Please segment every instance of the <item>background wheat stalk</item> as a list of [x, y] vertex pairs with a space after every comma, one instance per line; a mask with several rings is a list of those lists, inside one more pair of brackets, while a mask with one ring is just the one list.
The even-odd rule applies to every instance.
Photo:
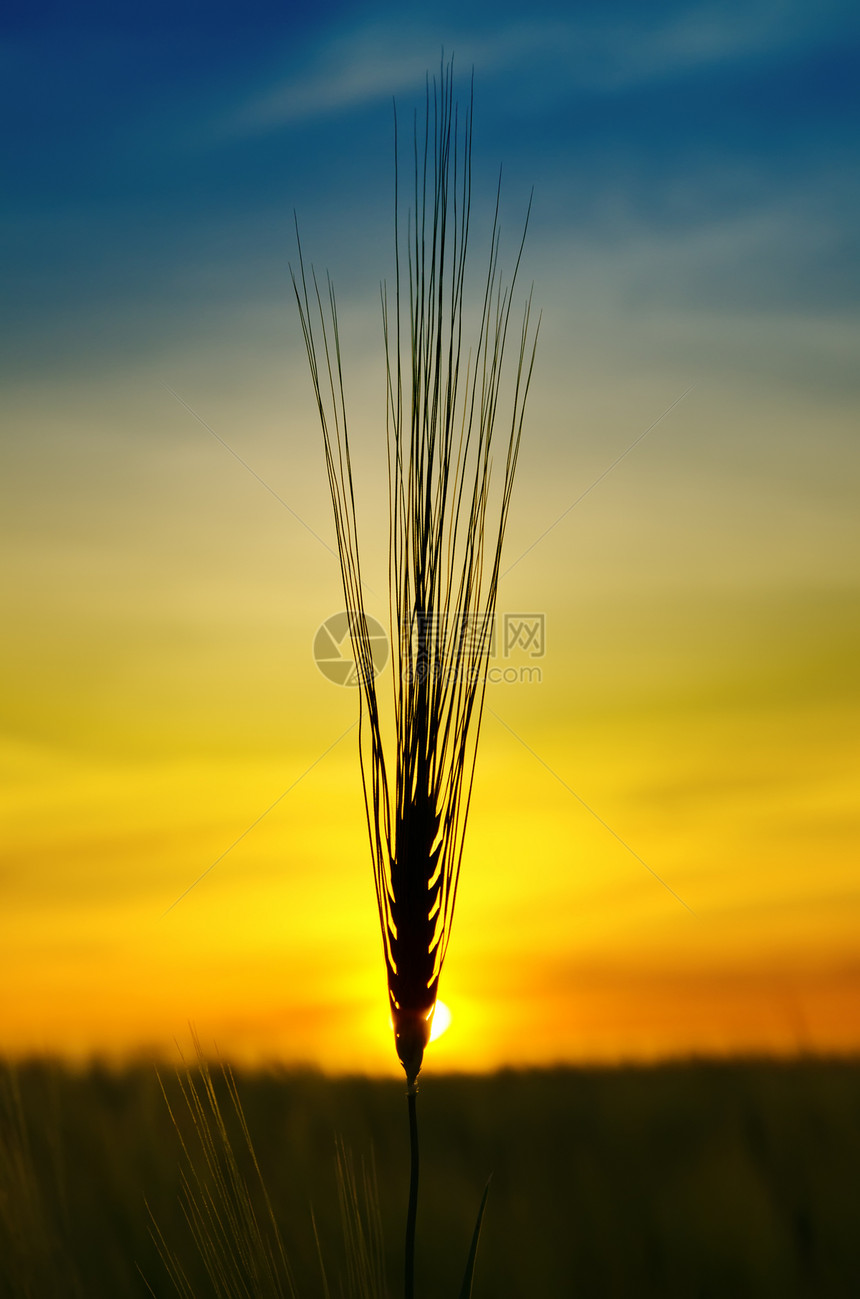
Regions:
[[[324, 295], [313, 269], [308, 280], [299, 242], [299, 274], [293, 280], [322, 431], [345, 599], [360, 688], [360, 753], [366, 812], [396, 1047], [407, 1077], [413, 1161], [408, 1221], [414, 1231], [417, 1173], [416, 1083], [429, 1037], [456, 901], [484, 696], [502, 553], [538, 331], [530, 327], [531, 293], [524, 307], [507, 415], [498, 413], [513, 296], [528, 223], [526, 216], [509, 288], [501, 284], [498, 190], [476, 337], [464, 348], [464, 298], [471, 208], [473, 93], [462, 121], [454, 98], [452, 66], [443, 64], [438, 82], [427, 82], [423, 132], [415, 117], [413, 197], [402, 238], [395, 111], [395, 277], [392, 297], [383, 283], [381, 295], [385, 358], [389, 512], [389, 580], [395, 734], [393, 752], [386, 758], [371, 646], [366, 624], [336, 298], [328, 275]], [[492, 453], [499, 442], [504, 465], [500, 487], [491, 495]], [[407, 1231], [407, 1294], [411, 1294], [410, 1257], [414, 1242]]]

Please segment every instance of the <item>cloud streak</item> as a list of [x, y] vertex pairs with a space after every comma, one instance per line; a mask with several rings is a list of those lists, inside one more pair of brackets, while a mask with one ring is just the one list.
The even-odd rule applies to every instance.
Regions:
[[559, 98], [583, 93], [614, 95], [737, 60], [778, 61], [793, 49], [813, 47], [835, 39], [846, 18], [842, 4], [826, 4], [813, 11], [796, 4], [762, 0], [758, 4], [730, 7], [705, 3], [682, 10], [665, 4], [662, 13], [618, 4], [599, 13], [541, 17], [487, 30], [486, 24], [464, 25], [459, 15], [433, 24], [395, 23], [377, 16], [319, 39], [307, 69], [297, 65], [274, 78], [265, 90], [253, 94], [222, 124], [226, 134], [257, 134], [347, 112], [402, 94], [412, 94], [439, 60], [443, 49], [454, 54], [462, 73], [474, 66], [484, 79], [502, 79], [509, 94]]

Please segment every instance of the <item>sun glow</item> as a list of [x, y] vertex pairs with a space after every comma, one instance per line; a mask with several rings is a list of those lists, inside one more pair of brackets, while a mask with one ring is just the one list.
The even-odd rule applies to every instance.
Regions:
[[452, 1016], [451, 1012], [447, 1005], [437, 1000], [434, 1011], [430, 1039], [431, 1042], [437, 1039], [444, 1034], [451, 1024]]
[[[443, 1035], [449, 1027], [452, 1021], [452, 1014], [448, 1006], [443, 1002], [437, 1000], [434, 1007], [428, 1015], [428, 1020], [432, 1014], [431, 1031], [429, 1041], [434, 1041]], [[394, 1020], [389, 1015], [389, 1029], [394, 1030]]]

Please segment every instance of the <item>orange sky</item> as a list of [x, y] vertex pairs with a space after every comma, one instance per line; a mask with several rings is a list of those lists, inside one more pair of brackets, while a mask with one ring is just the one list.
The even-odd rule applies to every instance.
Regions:
[[[739, 478], [701, 471], [714, 395], [697, 392], [504, 580], [499, 610], [546, 613], [546, 654], [537, 661], [517, 652], [497, 667], [540, 667], [541, 679], [489, 687], [459, 904], [442, 990], [454, 1023], [431, 1051], [440, 1068], [657, 1055], [690, 1051], [854, 1049], [858, 1046], [856, 696], [857, 603], [848, 598], [849, 563], [840, 542], [852, 524], [838, 482], [816, 501], [798, 467], [778, 485], [744, 478], [742, 441], [729, 447]], [[42, 498], [13, 506], [13, 634], [7, 640], [12, 721], [3, 749], [5, 818], [2, 1050], [122, 1053], [187, 1041], [188, 1023], [230, 1055], [395, 1072], [353, 730], [310, 771], [306, 771], [355, 721], [356, 697], [321, 676], [310, 655], [315, 627], [342, 604], [332, 557], [167, 395], [149, 393], [140, 428], [156, 407], [169, 430], [156, 465], [142, 443], [133, 469], [110, 457], [109, 421], [90, 427], [85, 462], [51, 427], [55, 394], [40, 397], [43, 420], [18, 472], [41, 484]], [[533, 419], [507, 553], [515, 557], [638, 430], [626, 401], [600, 417], [615, 428], [552, 458], [541, 443], [542, 419]], [[305, 398], [282, 408], [276, 402], [247, 453], [329, 538], [323, 475]], [[379, 557], [371, 486], [365, 499], [369, 555]], [[787, 442], [806, 416], [785, 406], [777, 423]], [[644, 421], [656, 415], [652, 381], [641, 381]], [[727, 426], [745, 396], [720, 394]], [[169, 913], [166, 909], [237, 840], [236, 845]], [[228, 399], [214, 421], [225, 433], [232, 429]], [[804, 536], [785, 527], [803, 505]], [[368, 581], [384, 592], [381, 562]]]

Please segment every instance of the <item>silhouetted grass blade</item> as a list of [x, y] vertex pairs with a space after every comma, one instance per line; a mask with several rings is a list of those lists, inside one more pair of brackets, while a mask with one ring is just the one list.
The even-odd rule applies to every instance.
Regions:
[[482, 1222], [487, 1202], [491, 1179], [488, 1179], [481, 1201], [473, 1234], [463, 1282], [458, 1299], [471, 1299], [473, 1280]]

